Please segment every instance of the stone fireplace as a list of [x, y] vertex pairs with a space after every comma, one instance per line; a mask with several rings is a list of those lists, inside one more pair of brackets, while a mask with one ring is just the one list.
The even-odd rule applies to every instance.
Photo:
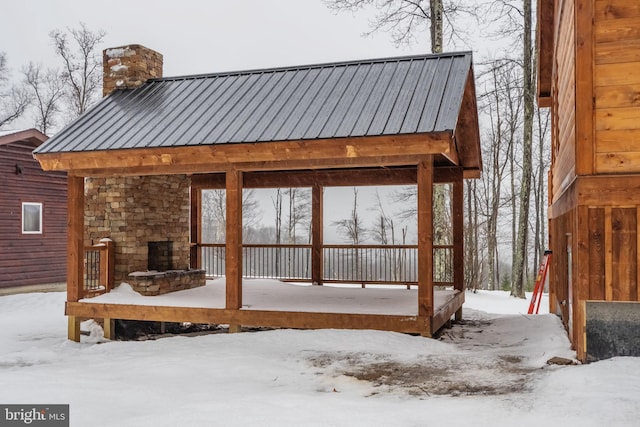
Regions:
[[[115, 283], [127, 282], [130, 273], [151, 270], [165, 271], [170, 270], [188, 270], [190, 265], [190, 230], [189, 223], [190, 201], [190, 179], [183, 175], [165, 175], [161, 176], [142, 176], [103, 178], [87, 178], [85, 183], [86, 203], [85, 224], [86, 230], [85, 243], [89, 245], [103, 237], [111, 238], [115, 243]], [[157, 260], [151, 262], [160, 264], [150, 265], [149, 255]]]
[[[85, 180], [85, 246], [89, 246], [100, 239], [107, 237], [115, 242], [115, 283], [134, 282], [139, 284], [145, 295], [163, 293], [205, 284], [204, 271], [190, 269], [190, 178], [185, 175], [154, 175], [150, 176], [120, 176], [93, 178], [88, 176]], [[105, 96], [115, 90], [135, 88], [145, 83], [147, 79], [162, 77], [162, 55], [141, 45], [129, 45], [105, 50], [103, 54], [103, 92]]]
[[157, 271], [161, 272], [171, 270], [173, 269], [172, 261], [173, 257], [173, 242], [168, 240], [166, 241], [152, 241], [148, 242], [148, 253], [147, 270], [152, 271]]
[[134, 290], [143, 295], [149, 296], [158, 295], [181, 290], [189, 289], [205, 285], [206, 281], [205, 274], [205, 270], [192, 270], [188, 269], [178, 270], [173, 270], [173, 242], [169, 240], [162, 241], [150, 241], [147, 243], [148, 249], [148, 269], [145, 271], [136, 271], [129, 274], [127, 280]]

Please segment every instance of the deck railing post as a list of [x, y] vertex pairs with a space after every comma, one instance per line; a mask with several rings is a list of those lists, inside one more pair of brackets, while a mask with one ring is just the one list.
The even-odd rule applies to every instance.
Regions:
[[110, 239], [100, 239], [100, 279], [99, 284], [105, 287], [105, 292], [109, 292], [114, 286], [115, 256], [115, 243]]

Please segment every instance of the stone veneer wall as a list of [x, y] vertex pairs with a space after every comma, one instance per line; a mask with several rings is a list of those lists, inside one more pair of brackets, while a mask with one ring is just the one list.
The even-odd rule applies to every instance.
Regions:
[[188, 269], [190, 252], [190, 227], [189, 223], [190, 201], [190, 179], [184, 175], [162, 175], [158, 176], [98, 178], [87, 178], [85, 182], [85, 245], [96, 243], [100, 238], [109, 237], [114, 241], [116, 250], [115, 261], [115, 285], [127, 280], [130, 272], [147, 270], [148, 241], [173, 240], [173, 255], [172, 264], [175, 269]]

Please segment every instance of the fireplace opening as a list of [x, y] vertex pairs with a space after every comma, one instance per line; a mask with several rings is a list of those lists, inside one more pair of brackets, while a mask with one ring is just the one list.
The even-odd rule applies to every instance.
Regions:
[[172, 252], [173, 246], [173, 241], [157, 241], [153, 242], [148, 242], [148, 271], [166, 271], [173, 270], [172, 260], [173, 256]]

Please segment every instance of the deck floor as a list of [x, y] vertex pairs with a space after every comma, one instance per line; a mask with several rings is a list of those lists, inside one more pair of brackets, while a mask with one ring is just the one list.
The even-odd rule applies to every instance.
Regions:
[[[245, 280], [243, 284], [243, 310], [283, 311], [395, 315], [414, 316], [418, 314], [417, 290], [400, 287], [390, 287], [370, 286], [366, 288], [335, 285], [316, 286], [288, 283], [272, 280]], [[106, 294], [81, 300], [82, 303], [121, 304], [167, 307], [190, 307], [223, 309], [225, 305], [225, 279], [207, 280], [206, 286], [157, 296], [143, 296], [132, 290], [130, 286], [123, 284]], [[445, 306], [454, 298], [456, 290], [435, 290], [434, 295], [434, 312]]]

